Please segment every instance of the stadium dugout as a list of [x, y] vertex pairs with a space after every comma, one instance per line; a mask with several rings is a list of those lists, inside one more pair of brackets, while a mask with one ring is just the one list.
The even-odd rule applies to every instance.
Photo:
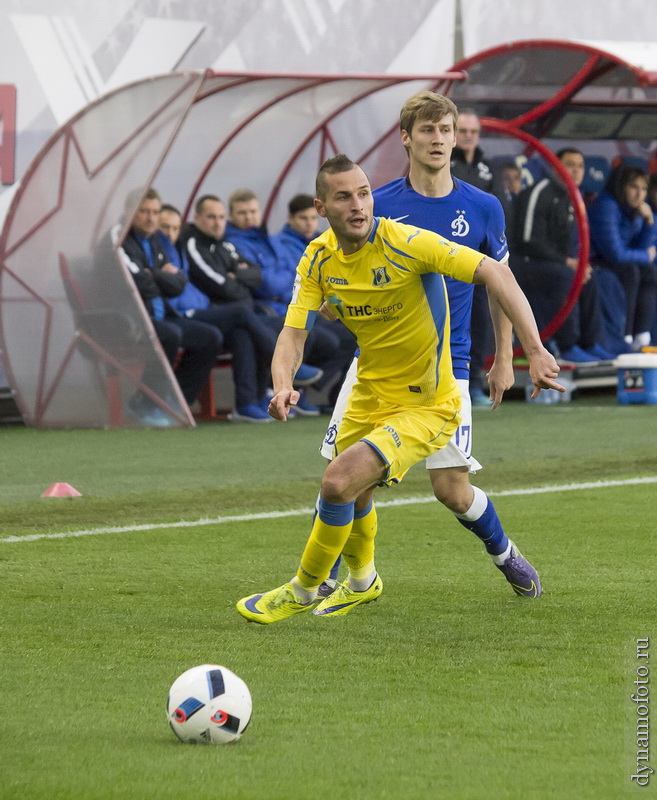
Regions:
[[[554, 153], [565, 145], [573, 145], [583, 150], [588, 161], [584, 188], [591, 194], [601, 190], [612, 163], [620, 158], [648, 167], [646, 152], [634, 152], [657, 139], [657, 44], [645, 43], [528, 40], [491, 48], [457, 63], [453, 69], [467, 71], [468, 81], [454, 85], [451, 97], [461, 107], [473, 107], [481, 118], [482, 129], [498, 137], [498, 147], [508, 147], [508, 139], [515, 140], [518, 146], [515, 151], [525, 158], [539, 158], [562, 179], [573, 203], [581, 246], [578, 271], [565, 304], [542, 333], [543, 339], [551, 336], [565, 320], [577, 300], [589, 254], [589, 230], [583, 200], [568, 173]], [[535, 164], [532, 172], [539, 173]]]
[[[49, 139], [27, 170], [9, 208], [0, 239], [0, 346], [3, 364], [25, 423], [37, 427], [135, 427], [141, 424], [129, 415], [128, 400], [138, 389], [152, 396], [175, 426], [194, 426], [194, 419], [179, 390], [130, 277], [108, 242], [109, 231], [119, 223], [123, 235], [136, 206], [126, 208], [126, 199], [154, 185], [165, 202], [178, 206], [188, 217], [196, 199], [206, 192], [226, 197], [236, 188], [249, 187], [262, 199], [265, 218], [273, 232], [284, 223], [288, 198], [299, 192], [312, 192], [315, 172], [325, 158], [342, 151], [363, 165], [375, 186], [403, 174], [408, 164], [398, 139], [397, 111], [410, 94], [428, 88], [451, 96], [460, 107], [473, 107], [482, 118], [488, 155], [507, 153], [540, 158], [561, 177], [575, 205], [581, 243], [580, 266], [567, 302], [542, 334], [549, 337], [567, 316], [577, 297], [588, 253], [588, 228], [581, 197], [552, 151], [573, 142], [593, 156], [644, 155], [640, 143], [652, 140], [657, 127], [657, 45], [542, 41], [524, 41], [495, 48], [461, 61], [443, 75], [417, 76], [219, 74], [210, 71], [163, 74], [119, 88], [85, 107]], [[140, 358], [123, 363], [127, 330], [138, 345]], [[123, 327], [116, 337], [122, 347], [113, 352], [107, 328], [114, 320]], [[99, 342], [83, 321], [102, 319], [104, 342]]]

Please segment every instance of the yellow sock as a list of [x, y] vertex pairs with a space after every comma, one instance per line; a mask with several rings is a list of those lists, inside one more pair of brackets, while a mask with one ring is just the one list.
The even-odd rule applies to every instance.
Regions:
[[299, 583], [302, 587], [311, 588], [321, 584], [328, 576], [337, 558], [342, 551], [351, 531], [354, 513], [354, 503], [341, 504], [331, 503], [320, 497], [317, 514], [297, 572], [297, 576]]
[[351, 531], [344, 546], [343, 555], [351, 574], [358, 576], [361, 569], [371, 566], [374, 556], [374, 541], [377, 531], [377, 512], [372, 502], [366, 509], [355, 513]]
[[350, 569], [348, 580], [350, 589], [357, 592], [363, 592], [370, 588], [377, 576], [374, 562], [370, 561], [367, 565], [359, 569]]

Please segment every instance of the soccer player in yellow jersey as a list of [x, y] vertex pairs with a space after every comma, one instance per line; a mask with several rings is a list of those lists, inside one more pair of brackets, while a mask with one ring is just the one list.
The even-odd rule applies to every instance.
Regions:
[[[449, 341], [449, 309], [442, 275], [486, 285], [512, 322], [529, 360], [535, 396], [543, 388], [564, 389], [556, 381], [560, 367], [543, 346], [530, 307], [507, 267], [471, 249], [457, 245], [432, 232], [374, 216], [370, 182], [361, 168], [341, 154], [326, 161], [318, 172], [315, 205], [332, 227], [310, 244], [299, 264], [295, 288], [272, 363], [274, 393], [268, 412], [283, 422], [299, 398], [292, 381], [302, 360], [304, 343], [323, 302], [327, 300], [356, 337], [361, 351], [357, 378], [335, 444], [336, 456], [324, 472], [315, 520], [296, 575], [287, 583], [271, 591], [248, 596], [237, 603], [238, 612], [251, 621], [269, 624], [310, 609], [319, 617], [339, 617], [382, 594], [382, 582], [374, 566], [375, 509], [372, 500], [375, 487], [399, 481], [411, 466], [445, 446], [459, 424], [460, 394], [452, 374]], [[347, 579], [334, 593], [317, 604], [317, 591], [341, 552], [350, 571]]]

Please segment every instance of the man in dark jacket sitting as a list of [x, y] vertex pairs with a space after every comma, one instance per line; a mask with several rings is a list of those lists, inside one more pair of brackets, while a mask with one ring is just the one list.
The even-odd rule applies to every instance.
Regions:
[[[572, 203], [564, 185], [555, 175], [543, 179], [521, 191], [515, 202], [512, 236], [512, 268], [533, 309], [539, 329], [545, 327], [554, 317], [565, 301], [570, 291], [578, 264], [579, 242]], [[602, 344], [604, 338], [596, 275], [588, 264], [577, 303], [562, 325], [553, 336], [562, 361], [582, 363], [613, 359], [615, 354], [607, 351]], [[557, 154], [576, 186], [580, 185], [584, 177], [584, 156], [579, 150], [570, 147], [560, 150]]]
[[223, 336], [214, 326], [184, 317], [173, 307], [171, 300], [182, 293], [187, 283], [187, 275], [171, 264], [156, 235], [161, 204], [157, 190], [148, 189], [132, 219], [130, 230], [119, 248], [119, 255], [132, 276], [150, 317], [156, 333], [168, 360], [172, 365], [177, 362], [178, 353], [182, 348], [182, 355], [174, 371], [185, 400], [191, 405], [204, 385], [223, 345]]
[[[193, 285], [175, 301], [176, 308], [189, 318], [212, 324], [221, 330], [228, 350], [232, 353], [236, 396], [234, 418], [252, 422], [269, 422], [272, 418], [265, 412], [268, 401], [266, 394], [270, 379], [271, 361], [281, 325], [255, 313], [251, 291], [261, 282], [261, 266], [242, 257], [235, 247], [223, 238], [226, 225], [226, 213], [224, 203], [214, 195], [204, 195], [196, 202], [194, 222], [185, 227], [181, 236], [181, 251], [188, 267], [190, 280]], [[299, 386], [312, 384], [322, 376], [322, 370], [302, 364], [297, 372], [295, 384]]]

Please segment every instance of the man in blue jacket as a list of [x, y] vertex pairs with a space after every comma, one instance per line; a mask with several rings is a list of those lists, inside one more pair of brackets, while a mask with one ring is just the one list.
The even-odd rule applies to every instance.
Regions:
[[288, 218], [286, 223], [279, 233], [274, 237], [280, 244], [297, 263], [301, 258], [306, 248], [315, 237], [319, 235], [318, 228], [319, 216], [314, 206], [314, 197], [307, 194], [297, 194], [288, 202]]
[[262, 279], [260, 285], [252, 291], [255, 298], [263, 302], [258, 305], [264, 313], [273, 313], [284, 316], [291, 298], [297, 263], [277, 240], [269, 234], [266, 226], [263, 222], [258, 197], [250, 190], [245, 189], [234, 192], [228, 200], [229, 216], [225, 231], [226, 242], [232, 243], [244, 258], [259, 265], [262, 272]]
[[657, 300], [657, 269], [655, 265], [657, 230], [652, 210], [646, 200], [649, 177], [640, 168], [622, 164], [611, 172], [605, 189], [588, 208], [591, 240], [591, 261], [593, 265], [613, 271], [623, 286], [625, 297], [625, 342], [634, 349], [649, 345]]

